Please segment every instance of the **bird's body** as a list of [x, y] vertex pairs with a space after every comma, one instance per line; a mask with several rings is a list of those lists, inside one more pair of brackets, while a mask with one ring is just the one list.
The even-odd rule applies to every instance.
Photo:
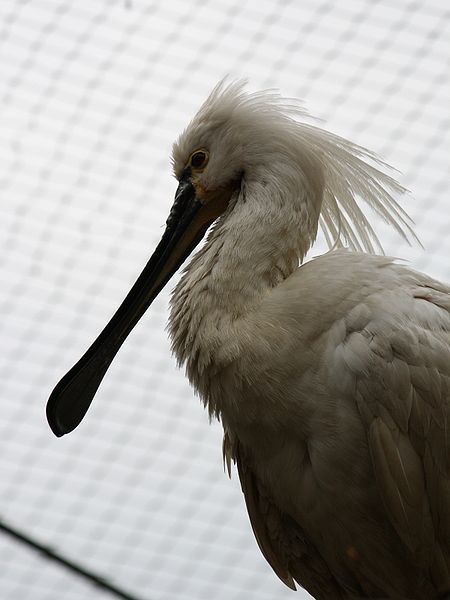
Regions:
[[[237, 462], [252, 524], [262, 551], [282, 579], [291, 586], [293, 577], [319, 599], [370, 597], [433, 599], [440, 588], [448, 584], [450, 527], [449, 448], [444, 439], [450, 424], [450, 289], [387, 258], [336, 250], [302, 265], [262, 294], [257, 305], [233, 320], [233, 298], [219, 286], [209, 303], [208, 274], [215, 270], [203, 260], [203, 273], [194, 260], [175, 292], [171, 326], [176, 352], [182, 360], [186, 351], [189, 377], [212, 412], [221, 418], [225, 427], [224, 460]], [[182, 332], [178, 309], [195, 307], [195, 333]], [[189, 338], [190, 351], [177, 345]], [[441, 499], [434, 498], [430, 490], [440, 489]]]
[[[372, 254], [380, 244], [357, 202], [363, 201], [406, 238], [411, 233], [408, 218], [391, 195], [404, 190], [382, 170], [375, 156], [348, 141], [298, 121], [299, 107], [272, 94], [245, 94], [241, 84], [219, 84], [173, 147], [173, 165], [179, 185], [163, 238], [135, 285], [98, 339], [55, 388], [47, 407], [49, 423], [58, 436], [72, 430], [82, 419], [108, 367], [129, 332], [166, 282], [192, 251], [210, 225], [215, 222], [205, 244], [188, 265], [172, 296], [170, 323], [173, 350], [211, 414], [221, 419], [224, 429], [223, 458], [230, 472], [232, 461], [236, 462], [253, 530], [264, 556], [285, 584], [295, 588], [294, 579], [318, 600], [369, 598], [431, 600], [450, 587], [450, 288], [389, 259]], [[354, 251], [336, 250], [305, 263], [305, 256], [314, 241], [320, 224], [331, 247], [344, 242]]]
[[[348, 181], [363, 198], [375, 185], [365, 188], [356, 149], [345, 146], [341, 164], [328, 169], [323, 155], [338, 156], [345, 143], [312, 127], [292, 151], [275, 151], [259, 164], [247, 166], [235, 195], [202, 249], [191, 261], [173, 294], [170, 327], [173, 350], [211, 414], [220, 418], [225, 428], [224, 457], [229, 469], [233, 459], [237, 464], [251, 522], [261, 550], [278, 575], [293, 588], [295, 579], [318, 599], [374, 597], [431, 599], [450, 583], [450, 288], [381, 256], [337, 250], [298, 266], [315, 238], [324, 195], [349, 193], [340, 177], [348, 167]], [[175, 160], [186, 137], [195, 136], [195, 119], [174, 148]], [[296, 144], [285, 135], [278, 144]], [[328, 180], [333, 176], [339, 193]], [[206, 120], [200, 111], [199, 123]]]

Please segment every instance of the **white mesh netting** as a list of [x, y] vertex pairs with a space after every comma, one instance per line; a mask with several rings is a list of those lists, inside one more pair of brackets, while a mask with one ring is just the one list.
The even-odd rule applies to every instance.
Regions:
[[[212, 88], [225, 74], [250, 78], [250, 89], [278, 87], [284, 95], [302, 98], [311, 113], [324, 119], [327, 128], [372, 149], [401, 171], [400, 180], [413, 194], [403, 199], [426, 249], [409, 248], [381, 224], [377, 229], [388, 253], [409, 258], [416, 268], [450, 281], [450, 216], [446, 185], [449, 150], [449, 10], [447, 0], [415, 1], [359, 0], [308, 2], [254, 0], [225, 3], [217, 0], [152, 2], [142, 0], [85, 2], [12, 0], [1, 3], [0, 60], [1, 255], [0, 517], [143, 600], [292, 598], [263, 560], [252, 536], [236, 474], [230, 482], [222, 473], [220, 425], [208, 426], [208, 419], [171, 356], [165, 330], [169, 289], [163, 293], [120, 351], [83, 425], [68, 437], [54, 439], [45, 420], [45, 402], [55, 383], [84, 351], [109, 318], [140, 271], [159, 238], [175, 188], [169, 163], [170, 145]], [[0, 597], [25, 600], [89, 600], [112, 597], [4, 535], [0, 535]]]

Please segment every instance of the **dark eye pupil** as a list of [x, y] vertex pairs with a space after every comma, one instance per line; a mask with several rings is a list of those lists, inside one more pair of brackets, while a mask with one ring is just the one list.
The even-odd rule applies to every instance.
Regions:
[[205, 161], [207, 155], [203, 152], [197, 152], [191, 156], [191, 164], [194, 168], [198, 168], [202, 166]]

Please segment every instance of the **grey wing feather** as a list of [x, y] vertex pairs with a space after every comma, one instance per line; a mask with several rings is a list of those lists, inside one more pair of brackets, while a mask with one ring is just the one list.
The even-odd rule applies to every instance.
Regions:
[[[369, 445], [377, 484], [389, 519], [419, 568], [428, 572], [437, 589], [446, 589], [450, 584], [450, 322], [450, 314], [443, 314], [450, 309], [448, 296], [428, 289], [427, 297], [421, 296], [415, 302], [433, 302], [439, 315], [434, 328], [427, 320], [389, 332], [389, 349], [385, 343], [385, 332], [378, 337], [372, 330], [370, 344], [372, 348], [371, 364], [365, 375], [357, 378], [356, 397], [360, 413], [367, 428]], [[423, 310], [428, 314], [430, 310], [429, 306]]]
[[231, 471], [231, 459], [237, 464], [240, 481], [253, 531], [260, 550], [279, 578], [291, 589], [296, 590], [296, 586], [288, 568], [286, 558], [280, 555], [280, 549], [276, 550], [273, 537], [269, 532], [269, 521], [272, 521], [272, 529], [276, 529], [276, 523], [280, 519], [274, 506], [265, 501], [259, 492], [255, 478], [239, 447], [237, 440], [231, 441], [231, 435], [224, 433], [223, 450], [224, 462], [227, 466], [229, 476]]
[[225, 432], [223, 446], [224, 464], [230, 465], [232, 459], [237, 465], [240, 481], [253, 531], [260, 550], [265, 558], [279, 578], [291, 589], [296, 590], [295, 580], [318, 600], [342, 600], [349, 597], [332, 575], [324, 561], [312, 544], [306, 539], [297, 523], [288, 515], [284, 514], [270, 499], [251, 467], [251, 463], [243, 448], [235, 438], [232, 442], [231, 435]]

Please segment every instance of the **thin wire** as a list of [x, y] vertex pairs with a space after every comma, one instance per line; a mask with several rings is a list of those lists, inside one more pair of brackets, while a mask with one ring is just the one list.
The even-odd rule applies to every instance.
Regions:
[[57, 553], [49, 547], [44, 545], [27, 535], [8, 525], [0, 518], [0, 530], [8, 535], [39, 552], [46, 558], [54, 561], [87, 580], [91, 583], [109, 592], [122, 600], [144, 600], [128, 593], [121, 589], [109, 583], [106, 579], [90, 570], [85, 568]]

